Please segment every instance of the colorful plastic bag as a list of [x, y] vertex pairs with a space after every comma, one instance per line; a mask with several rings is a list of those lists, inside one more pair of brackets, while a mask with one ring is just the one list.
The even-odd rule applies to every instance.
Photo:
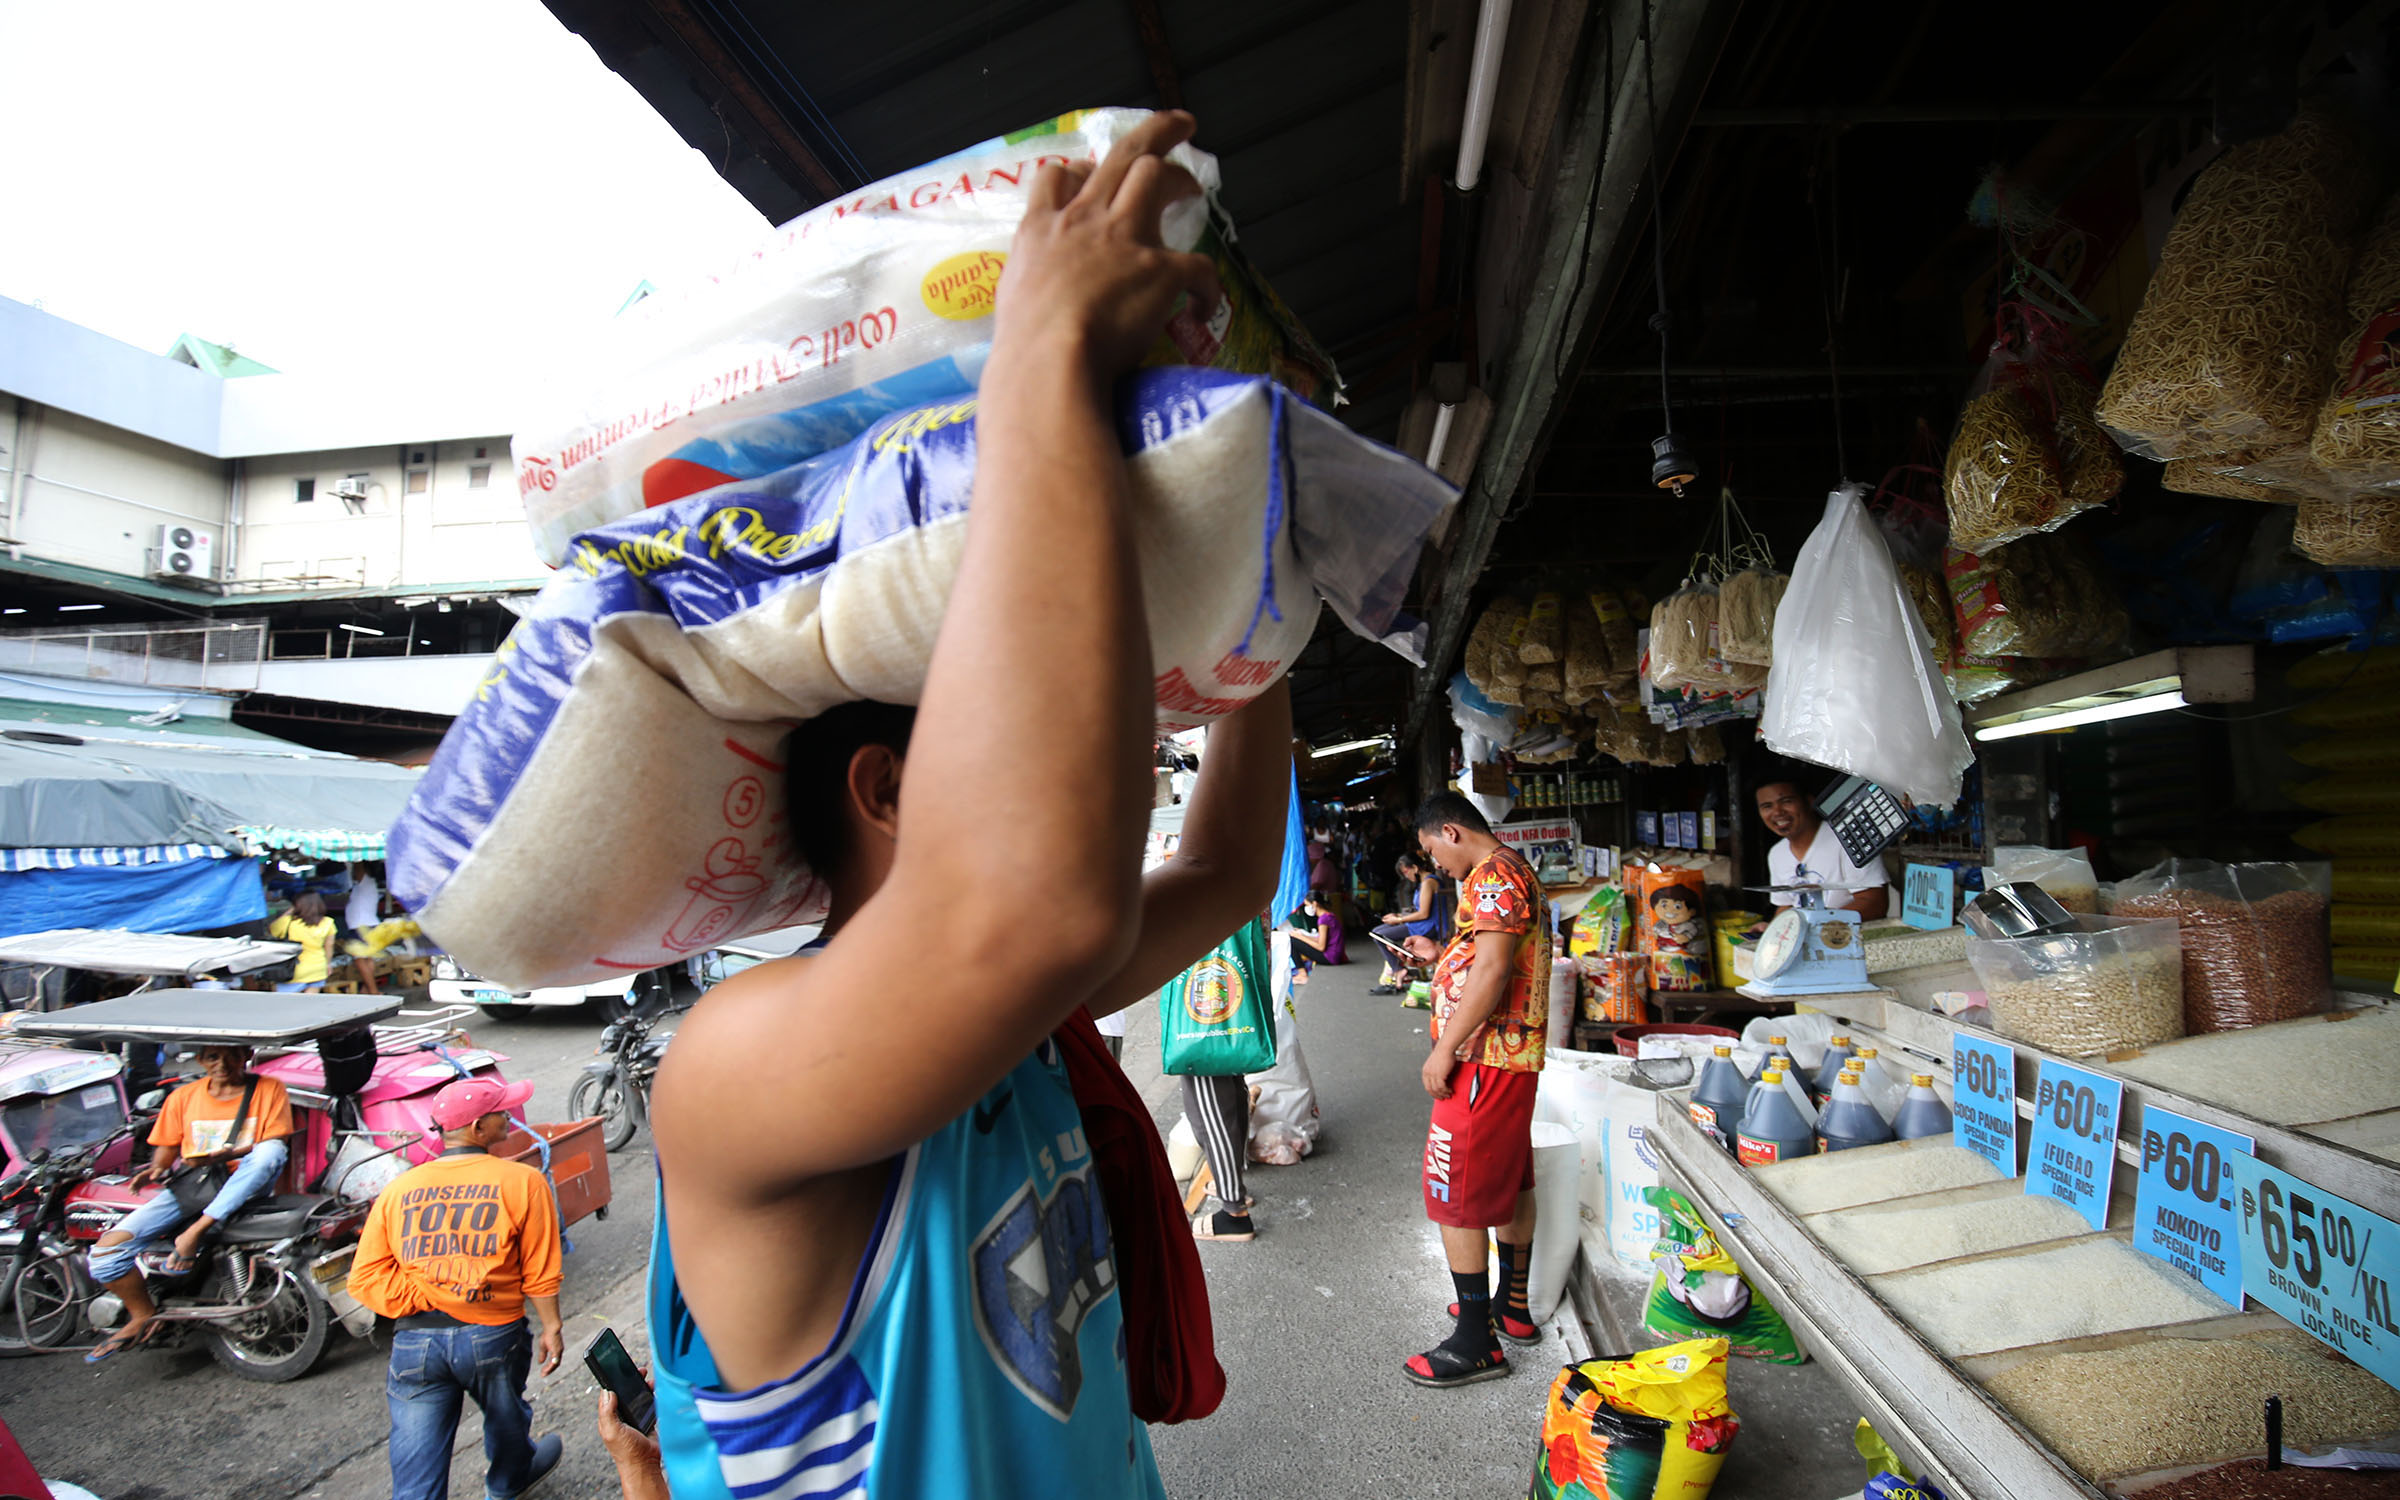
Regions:
[[1633, 1354], [1597, 1359], [1562, 1369], [1551, 1386], [1545, 1408], [1542, 1459], [1537, 1463], [1528, 1494], [1539, 1500], [1705, 1500], [1740, 1425], [1727, 1400], [1725, 1381], [1727, 1342], [1720, 1338], [1706, 1338]]
[[1644, 1328], [1655, 1336], [1672, 1339], [1714, 1337], [1726, 1340], [1732, 1353], [1767, 1363], [1804, 1364], [1808, 1358], [1778, 1312], [1749, 1282], [1689, 1203], [1671, 1188], [1653, 1186], [1643, 1194], [1657, 1210], [1661, 1236], [1651, 1252], [1657, 1269], [1644, 1311]]
[[1163, 1072], [1171, 1075], [1232, 1076], [1262, 1072], [1274, 1066], [1276, 1055], [1268, 949], [1263, 920], [1253, 919], [1173, 980], [1160, 993]]

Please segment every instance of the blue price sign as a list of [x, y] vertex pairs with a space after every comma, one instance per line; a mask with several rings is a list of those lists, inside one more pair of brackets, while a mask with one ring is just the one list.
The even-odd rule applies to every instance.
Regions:
[[2079, 1211], [2096, 1231], [2105, 1229], [2113, 1180], [2122, 1083], [2055, 1060], [2044, 1059], [2039, 1072], [2025, 1192], [2054, 1197]]
[[1991, 1162], [2003, 1177], [2014, 1177], [2017, 1171], [2015, 1073], [2014, 1050], [2005, 1044], [1962, 1032], [1953, 1032], [1953, 1142], [1958, 1146], [1975, 1152]]
[[2161, 1108], [2146, 1106], [2143, 1111], [2134, 1247], [2177, 1268], [2238, 1309], [2242, 1301], [2242, 1265], [2232, 1160], [2253, 1153], [2254, 1139], [2189, 1119]]
[[1955, 872], [1946, 866], [1908, 864], [1904, 874], [1902, 919], [1907, 925], [1926, 930], [1941, 930], [1953, 925], [1955, 881]]
[[2400, 1385], [2400, 1326], [2394, 1318], [2393, 1283], [2400, 1278], [2400, 1226], [2245, 1154], [2230, 1161], [2240, 1205], [2242, 1290], [2393, 1385]]

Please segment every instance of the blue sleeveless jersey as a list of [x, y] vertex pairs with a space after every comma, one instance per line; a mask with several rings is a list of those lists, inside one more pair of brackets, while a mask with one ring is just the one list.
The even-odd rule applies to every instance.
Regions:
[[679, 1500], [799, 1500], [804, 1497], [872, 1496], [880, 1500], [1078, 1496], [1165, 1500], [1143, 1425], [1130, 1413], [1123, 1328], [1108, 1219], [1065, 1067], [1048, 1040], [974, 1106], [899, 1159], [831, 1346], [789, 1378], [746, 1392], [727, 1392], [676, 1284], [662, 1187], [654, 1227], [647, 1305], [659, 1430], [671, 1488]]

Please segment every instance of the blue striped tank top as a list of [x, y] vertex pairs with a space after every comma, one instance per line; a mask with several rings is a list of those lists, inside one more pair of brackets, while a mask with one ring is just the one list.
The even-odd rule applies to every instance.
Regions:
[[1062, 1059], [1048, 1040], [974, 1105], [897, 1161], [832, 1344], [792, 1376], [745, 1392], [726, 1391], [676, 1284], [662, 1187], [654, 1227], [647, 1303], [660, 1443], [677, 1500], [795, 1500], [872, 1495], [879, 1500], [1083, 1496], [1120, 1500], [1165, 1500], [1144, 1427], [1129, 1410], [1125, 1343], [1108, 1219]]

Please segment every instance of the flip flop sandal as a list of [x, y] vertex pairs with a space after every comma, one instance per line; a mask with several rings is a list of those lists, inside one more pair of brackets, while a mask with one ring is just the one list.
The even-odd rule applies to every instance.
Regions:
[[89, 1365], [97, 1364], [141, 1346], [151, 1337], [152, 1328], [146, 1327], [138, 1333], [129, 1336], [122, 1334], [115, 1335], [83, 1356], [83, 1362]]
[[1193, 1225], [1195, 1239], [1232, 1242], [1248, 1242], [1255, 1239], [1256, 1233], [1253, 1220], [1247, 1215], [1239, 1216], [1220, 1210], [1213, 1214], [1195, 1218]]
[[[1518, 1320], [1508, 1314], [1503, 1313], [1494, 1315], [1492, 1322], [1500, 1337], [1514, 1344], [1530, 1346], [1541, 1343], [1543, 1336], [1541, 1329], [1533, 1323]], [[1447, 1306], [1447, 1314], [1454, 1319], [1458, 1317], [1459, 1303], [1453, 1302]]]
[[1432, 1388], [1449, 1388], [1504, 1377], [1510, 1373], [1510, 1367], [1504, 1353], [1495, 1348], [1487, 1361], [1473, 1361], [1444, 1346], [1437, 1346], [1404, 1362], [1402, 1374], [1413, 1383]]
[[200, 1260], [196, 1257], [187, 1258], [180, 1255], [172, 1255], [159, 1267], [162, 1274], [175, 1277], [182, 1277], [194, 1274], [200, 1268]]

